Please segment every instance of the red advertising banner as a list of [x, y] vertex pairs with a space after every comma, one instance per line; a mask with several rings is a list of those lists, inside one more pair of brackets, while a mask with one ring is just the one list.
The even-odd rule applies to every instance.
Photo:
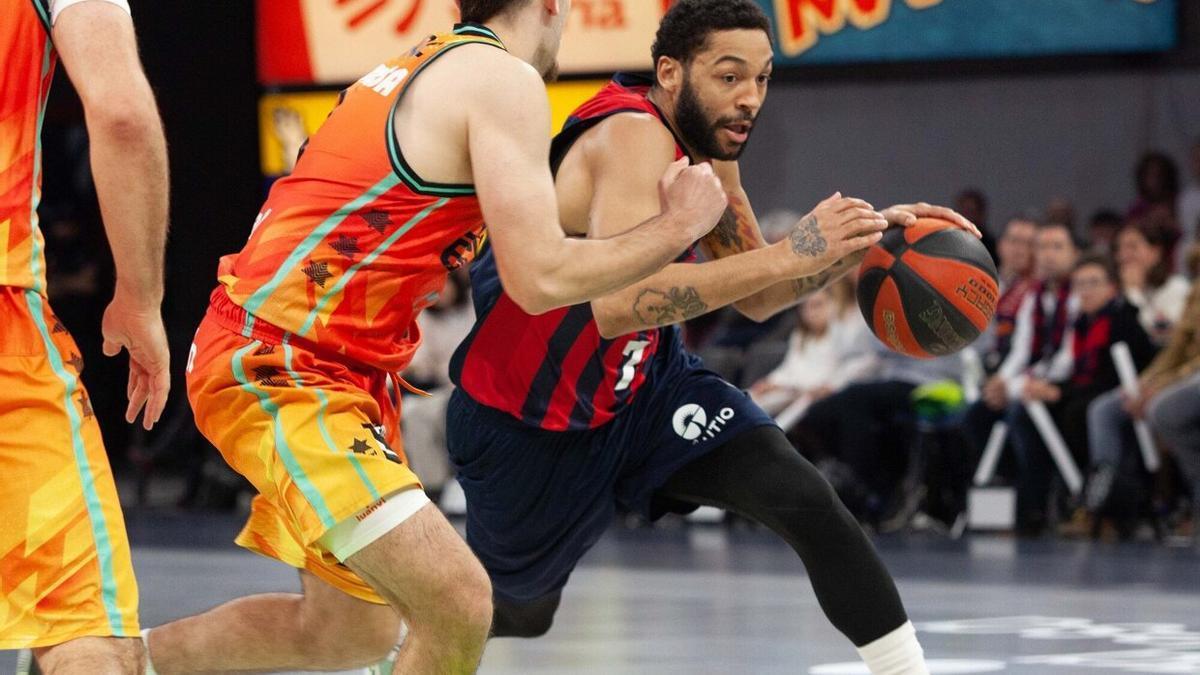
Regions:
[[[448, 30], [459, 18], [455, 0], [258, 0], [259, 80], [265, 84], [337, 84], [356, 80], [380, 61], [411, 46], [427, 35]], [[649, 47], [660, 20], [671, 0], [574, 0], [560, 58], [564, 72], [577, 73], [649, 68], [650, 62]]]

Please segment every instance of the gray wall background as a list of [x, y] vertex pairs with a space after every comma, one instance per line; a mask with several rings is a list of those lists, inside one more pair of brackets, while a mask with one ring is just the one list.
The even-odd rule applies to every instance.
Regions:
[[794, 81], [772, 84], [761, 120], [742, 162], [743, 181], [760, 215], [778, 207], [804, 212], [835, 190], [869, 200], [877, 207], [919, 199], [948, 204], [959, 188], [980, 187], [990, 199], [990, 223], [993, 230], [1011, 215], [1032, 208], [1041, 209], [1053, 197], [1062, 195], [1074, 201], [1081, 222], [1099, 207], [1124, 210], [1134, 197], [1133, 168], [1141, 152], [1161, 148], [1176, 158], [1187, 183], [1186, 148], [1200, 135], [1200, 66], [1087, 71], [905, 79]]

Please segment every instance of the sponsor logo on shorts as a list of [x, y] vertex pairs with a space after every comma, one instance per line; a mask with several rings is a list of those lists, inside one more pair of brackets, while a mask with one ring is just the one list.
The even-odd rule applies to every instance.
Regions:
[[361, 522], [367, 518], [371, 514], [379, 509], [382, 505], [386, 503], [386, 498], [381, 498], [355, 516], [356, 522]]
[[678, 435], [686, 440], [691, 440], [694, 444], [713, 439], [723, 431], [728, 422], [734, 418], [737, 412], [728, 407], [720, 409], [717, 414], [710, 419], [708, 414], [699, 404], [685, 404], [676, 410], [672, 420], [673, 428]]

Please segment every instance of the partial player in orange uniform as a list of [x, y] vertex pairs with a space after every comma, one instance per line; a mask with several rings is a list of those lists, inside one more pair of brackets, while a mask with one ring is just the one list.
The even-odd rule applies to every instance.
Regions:
[[137, 591], [119, 502], [98, 427], [79, 376], [84, 363], [66, 328], [56, 319], [47, 301], [42, 235], [38, 228], [37, 209], [41, 194], [41, 121], [56, 62], [61, 59], [85, 107], [96, 187], [117, 270], [116, 294], [103, 319], [104, 350], [109, 356], [128, 348], [131, 356], [129, 422], [145, 404], [144, 425], [148, 430], [161, 414], [169, 386], [167, 345], [160, 315], [163, 252], [167, 217], [167, 167], [165, 145], [154, 99], [139, 62], [133, 28], [126, 0], [0, 0], [0, 51], [4, 65], [0, 95], [0, 486], [0, 649], [32, 648], [44, 673], [139, 673], [143, 654], [138, 636]]

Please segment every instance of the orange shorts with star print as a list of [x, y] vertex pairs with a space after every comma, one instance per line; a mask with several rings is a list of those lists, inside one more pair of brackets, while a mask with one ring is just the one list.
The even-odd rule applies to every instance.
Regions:
[[52, 646], [80, 637], [138, 637], [138, 593], [117, 492], [91, 405], [79, 376], [84, 366], [77, 345], [51, 312], [45, 297], [34, 291], [0, 286], [0, 650]]
[[354, 597], [383, 605], [383, 599], [317, 541], [335, 525], [366, 510], [388, 495], [422, 485], [406, 462], [399, 433], [399, 409], [388, 389], [389, 374], [323, 353], [260, 320], [246, 336], [242, 334], [246, 314], [218, 289], [198, 330], [188, 361], [188, 394], [199, 430], [216, 446], [231, 467], [249, 480], [258, 491], [246, 526], [236, 540], [239, 545], [307, 571]]

